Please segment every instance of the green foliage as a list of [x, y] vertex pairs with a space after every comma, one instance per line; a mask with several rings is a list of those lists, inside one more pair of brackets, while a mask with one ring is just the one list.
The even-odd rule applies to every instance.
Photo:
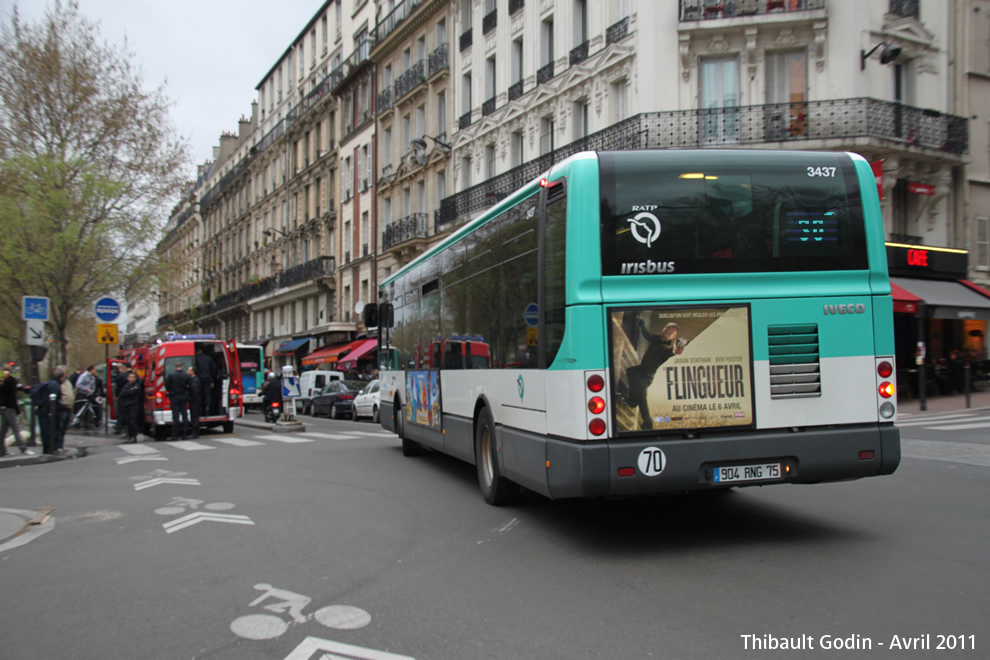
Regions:
[[52, 300], [50, 329], [55, 337], [58, 361], [66, 361], [66, 330], [75, 318], [92, 310], [93, 301], [104, 294], [121, 294], [130, 287], [153, 286], [155, 279], [153, 249], [172, 203], [182, 188], [187, 146], [176, 135], [168, 114], [170, 105], [162, 87], [149, 92], [131, 62], [133, 53], [100, 40], [97, 26], [80, 15], [76, 2], [57, 3], [38, 24], [23, 24], [15, 11], [0, 30], [0, 175], [0, 318], [0, 337], [19, 340], [24, 331], [20, 318], [21, 295], [46, 295]]

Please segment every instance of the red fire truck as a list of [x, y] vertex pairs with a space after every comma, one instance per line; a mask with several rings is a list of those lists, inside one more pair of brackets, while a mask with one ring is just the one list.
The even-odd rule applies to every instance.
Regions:
[[[195, 365], [196, 351], [201, 351], [213, 361], [217, 375], [212, 385], [212, 395], [207, 407], [200, 410], [200, 428], [221, 426], [227, 434], [233, 431], [234, 420], [243, 414], [242, 387], [235, 339], [221, 342], [213, 335], [168, 335], [133, 347], [123, 349], [107, 365], [108, 380], [111, 384], [120, 364], [128, 363], [143, 381], [145, 389], [144, 432], [160, 440], [170, 435], [172, 417], [169, 399], [165, 389], [165, 378], [181, 362], [184, 368]], [[115, 404], [115, 393], [108, 388], [111, 409]]]

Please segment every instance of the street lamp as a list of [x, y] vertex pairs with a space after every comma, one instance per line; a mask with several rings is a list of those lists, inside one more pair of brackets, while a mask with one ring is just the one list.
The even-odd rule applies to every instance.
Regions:
[[861, 70], [865, 70], [865, 62], [876, 50], [882, 46], [884, 47], [880, 57], [881, 64], [885, 65], [891, 63], [899, 57], [902, 51], [901, 45], [895, 43], [891, 43], [881, 42], [875, 46], [868, 52], [861, 50]]
[[418, 151], [425, 151], [426, 147], [425, 139], [429, 139], [433, 141], [436, 147], [444, 153], [449, 154], [452, 149], [450, 145], [443, 142], [432, 136], [423, 135], [422, 138], [416, 138], [410, 141], [411, 146]]
[[289, 238], [288, 234], [278, 229], [274, 228], [267, 228], [262, 231], [263, 235], [273, 237], [273, 232], [276, 232], [286, 238]]

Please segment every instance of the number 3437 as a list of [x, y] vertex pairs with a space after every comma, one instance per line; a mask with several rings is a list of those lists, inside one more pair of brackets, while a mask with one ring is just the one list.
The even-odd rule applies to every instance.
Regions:
[[837, 167], [811, 167], [810, 165], [807, 169], [807, 175], [810, 177], [834, 177], [836, 172]]

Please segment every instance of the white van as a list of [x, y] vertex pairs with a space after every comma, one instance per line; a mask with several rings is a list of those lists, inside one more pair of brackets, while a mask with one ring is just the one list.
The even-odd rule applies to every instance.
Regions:
[[319, 370], [303, 371], [300, 377], [300, 396], [296, 401], [297, 410], [303, 411], [301, 414], [312, 415], [312, 397], [317, 394], [330, 382], [336, 380], [344, 380], [345, 374], [339, 371]]

